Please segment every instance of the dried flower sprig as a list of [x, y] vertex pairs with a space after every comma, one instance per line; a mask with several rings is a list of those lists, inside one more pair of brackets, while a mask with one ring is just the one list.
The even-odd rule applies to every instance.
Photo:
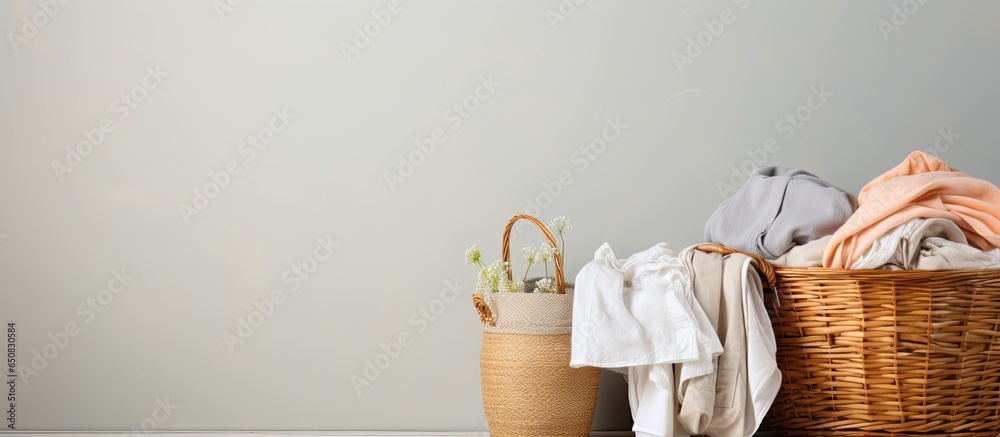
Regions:
[[560, 246], [560, 253], [565, 254], [565, 246], [564, 235], [567, 230], [572, 229], [572, 223], [564, 216], [560, 216], [551, 220], [548, 226], [549, 230], [554, 234], [559, 236], [561, 245]]
[[551, 293], [558, 292], [554, 279], [549, 275], [548, 262], [554, 261], [556, 252], [564, 254], [565, 246], [564, 235], [567, 230], [572, 229], [572, 223], [563, 215], [549, 221], [548, 228], [552, 233], [559, 236], [561, 245], [558, 249], [545, 242], [538, 246], [525, 247], [521, 250], [528, 264], [521, 280], [515, 281], [510, 279], [510, 263], [498, 261], [486, 265], [482, 258], [482, 252], [478, 246], [474, 245], [465, 252], [465, 265], [476, 265], [480, 267], [476, 289], [478, 293], [487, 294], [501, 292], [525, 292], [528, 273], [533, 265], [540, 263], [544, 265], [545, 276], [535, 282], [535, 288], [538, 292]]

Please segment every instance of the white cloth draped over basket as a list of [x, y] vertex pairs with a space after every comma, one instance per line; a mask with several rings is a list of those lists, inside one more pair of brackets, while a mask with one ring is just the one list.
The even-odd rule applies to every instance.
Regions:
[[[705, 431], [736, 432], [730, 435], [753, 435], [771, 404], [780, 384], [780, 374], [775, 363], [774, 339], [763, 304], [761, 283], [750, 258], [740, 254], [704, 254], [719, 257], [713, 268], [706, 263], [689, 264], [668, 244], [662, 243], [623, 260], [618, 259], [606, 243], [595, 252], [595, 259], [581, 269], [575, 282], [571, 365], [627, 369], [630, 403], [637, 436], [682, 436]], [[692, 282], [692, 271], [716, 280], [713, 302], [698, 302]], [[725, 328], [734, 355], [727, 360], [736, 366], [723, 366], [724, 377], [719, 378], [719, 359], [724, 353], [719, 328]], [[731, 403], [716, 399], [717, 381], [730, 388], [722, 391], [731, 395]], [[724, 290], [729, 300], [723, 315], [720, 311], [719, 299]], [[685, 409], [689, 418], [708, 418], [702, 423], [697, 419], [681, 423]], [[716, 426], [728, 417], [728, 426], [711, 427], [716, 416]], [[716, 314], [714, 318], [705, 313], [706, 303]], [[730, 410], [739, 410], [737, 414], [726, 413]]]

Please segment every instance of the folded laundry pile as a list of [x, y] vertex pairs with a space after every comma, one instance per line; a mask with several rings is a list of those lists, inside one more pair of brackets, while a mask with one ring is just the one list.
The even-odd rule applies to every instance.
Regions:
[[[679, 252], [664, 242], [621, 261], [605, 243], [575, 279], [571, 366], [602, 366], [626, 375], [636, 436], [749, 436], [757, 432], [780, 387], [782, 377], [776, 362], [776, 340], [764, 305], [763, 290], [754, 258], [737, 252], [729, 255], [703, 252], [692, 246]], [[868, 183], [856, 197], [806, 171], [781, 167], [758, 167], [734, 195], [722, 203], [705, 224], [705, 240], [749, 252], [781, 266], [865, 269], [973, 270], [1000, 268], [1000, 188], [952, 168], [938, 158], [918, 151], [910, 154], [904, 162]]]

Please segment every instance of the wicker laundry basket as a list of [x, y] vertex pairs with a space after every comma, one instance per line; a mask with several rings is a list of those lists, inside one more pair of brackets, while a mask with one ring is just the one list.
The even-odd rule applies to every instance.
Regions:
[[[756, 257], [764, 281], [777, 289], [770, 310], [778, 347], [777, 360], [783, 376], [782, 387], [768, 416], [773, 435], [899, 436], [903, 435], [1000, 436], [1000, 270], [956, 271], [903, 271], [776, 267]], [[703, 245], [700, 250], [728, 253], [736, 251], [725, 246]]]
[[[480, 361], [483, 404], [491, 436], [498, 437], [581, 437], [589, 435], [597, 399], [600, 369], [594, 367], [570, 368], [573, 297], [573, 285], [565, 283], [561, 253], [556, 251], [554, 257], [556, 284], [560, 293], [494, 293], [490, 296], [474, 295], [473, 300], [484, 326]], [[512, 217], [503, 234], [502, 261], [510, 262], [509, 240], [513, 224], [522, 219], [529, 221], [541, 229], [551, 247], [558, 247], [553, 236], [540, 221], [529, 215], [520, 214]]]

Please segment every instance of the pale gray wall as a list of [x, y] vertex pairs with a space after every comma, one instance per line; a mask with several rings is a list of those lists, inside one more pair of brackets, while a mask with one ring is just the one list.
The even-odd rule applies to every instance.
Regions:
[[[1000, 98], [1000, 2], [835, 1], [707, 2], [592, 1], [579, 5], [553, 30], [546, 15], [559, 1], [407, 1], [377, 37], [348, 63], [340, 46], [388, 2], [245, 1], [221, 20], [210, 1], [150, 2], [69, 2], [15, 52], [10, 40], [41, 7], [37, 1], [4, 2], [0, 25], [8, 43], [0, 48], [0, 322], [17, 321], [20, 364], [25, 364], [71, 321], [80, 331], [39, 374], [18, 385], [18, 423], [22, 429], [127, 429], [154, 415], [158, 399], [179, 405], [158, 429], [482, 429], [484, 421], [478, 380], [479, 324], [470, 302], [476, 271], [462, 264], [463, 250], [477, 242], [491, 258], [499, 256], [500, 233], [506, 220], [566, 169], [572, 180], [540, 216], [566, 215], [573, 220], [566, 266], [572, 276], [605, 240], [624, 256], [665, 240], [679, 246], [700, 242], [703, 222], [722, 198], [717, 186], [771, 137], [779, 147], [765, 162], [806, 168], [852, 192], [915, 149], [932, 147], [940, 128], [961, 135], [941, 156], [971, 174], [999, 183]], [[288, 292], [287, 300], [231, 354], [222, 338], [276, 287]], [[187, 225], [178, 207], [232, 159], [244, 170]], [[60, 183], [51, 166], [107, 116], [116, 129]], [[448, 137], [406, 181], [390, 189], [383, 176], [437, 127]], [[240, 141], [268, 124], [273, 108], [286, 108], [297, 116], [252, 163], [237, 151]], [[402, 332], [413, 342], [358, 396], [348, 379]], [[318, 236], [341, 245], [297, 291], [282, 280], [283, 272], [312, 253]], [[628, 427], [627, 406], [620, 381], [606, 379], [597, 428]], [[148, 65], [170, 73], [124, 120], [113, 106], [116, 98], [141, 83]], [[629, 127], [584, 170], [573, 154], [601, 132], [606, 119], [617, 117]], [[734, 19], [680, 72], [672, 56], [728, 9]], [[480, 76], [502, 83], [457, 130], [444, 111], [475, 92]], [[806, 102], [814, 85], [834, 94], [788, 139], [776, 121]], [[98, 295], [117, 268], [136, 278], [91, 320], [77, 306]], [[418, 314], [455, 278], [466, 289], [431, 322]], [[915, 12], [894, 17], [901, 26], [884, 37], [878, 21], [893, 24], [894, 6]], [[515, 249], [539, 239], [526, 231], [514, 241]]]

